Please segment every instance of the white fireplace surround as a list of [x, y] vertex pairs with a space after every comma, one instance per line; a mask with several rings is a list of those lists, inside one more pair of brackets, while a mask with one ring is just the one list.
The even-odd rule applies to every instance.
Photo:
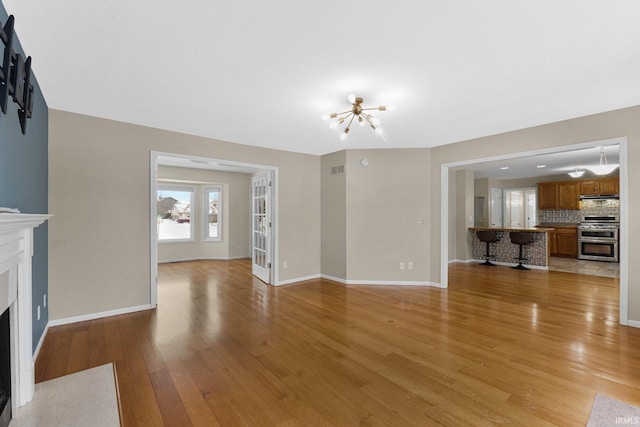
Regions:
[[11, 396], [13, 413], [19, 407], [31, 401], [34, 393], [34, 366], [32, 352], [32, 267], [33, 245], [33, 229], [51, 217], [51, 215], [39, 214], [24, 214], [0, 213], [0, 314], [9, 308], [11, 343]]

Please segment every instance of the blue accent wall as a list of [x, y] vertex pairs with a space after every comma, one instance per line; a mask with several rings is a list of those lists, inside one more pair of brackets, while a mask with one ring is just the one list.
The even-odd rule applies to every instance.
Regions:
[[[26, 136], [22, 134], [17, 112], [18, 107], [11, 99], [8, 104], [7, 114], [0, 113], [0, 206], [17, 208], [23, 213], [48, 213], [48, 108], [34, 75], [38, 67], [38, 58], [32, 58], [32, 68], [34, 72], [31, 77], [34, 87], [34, 101], [32, 118], [27, 120]], [[46, 222], [34, 230], [34, 251], [32, 276], [33, 280], [33, 346], [34, 352], [48, 322], [48, 306], [43, 308], [43, 296], [48, 293], [48, 227]], [[0, 1], [0, 24], [4, 25], [9, 17], [4, 6]], [[22, 53], [25, 60], [28, 55], [23, 51], [18, 42], [14, 42], [14, 51]], [[20, 29], [20, 16], [15, 16], [16, 29]], [[41, 305], [41, 317], [38, 321], [36, 307]], [[4, 45], [0, 40], [0, 51], [3, 51]]]

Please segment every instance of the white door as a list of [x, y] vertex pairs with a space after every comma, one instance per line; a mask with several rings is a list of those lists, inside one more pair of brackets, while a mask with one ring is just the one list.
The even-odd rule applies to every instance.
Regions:
[[527, 228], [534, 228], [537, 223], [537, 190], [525, 190], [525, 219]]
[[524, 219], [524, 196], [522, 192], [518, 191], [506, 191], [507, 197], [507, 201], [508, 221], [507, 226], [516, 228], [523, 227]]
[[270, 283], [271, 261], [271, 232], [272, 228], [271, 219], [271, 193], [272, 185], [270, 173], [262, 173], [252, 176], [252, 273], [261, 280], [268, 284]]

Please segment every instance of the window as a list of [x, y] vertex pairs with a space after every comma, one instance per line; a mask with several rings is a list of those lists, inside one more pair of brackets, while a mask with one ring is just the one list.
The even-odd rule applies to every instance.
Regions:
[[210, 241], [222, 241], [222, 190], [220, 186], [204, 187], [205, 215], [204, 239]]
[[168, 185], [159, 185], [157, 197], [157, 210], [158, 216], [157, 221], [158, 225], [157, 229], [159, 242], [175, 241], [188, 241], [193, 240], [193, 224], [191, 220], [191, 209], [193, 205], [194, 193], [193, 187], [189, 187]]

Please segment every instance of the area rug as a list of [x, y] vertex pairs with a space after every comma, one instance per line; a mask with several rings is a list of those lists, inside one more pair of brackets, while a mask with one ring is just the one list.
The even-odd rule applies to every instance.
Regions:
[[11, 421], [10, 427], [42, 426], [53, 427], [84, 427], [88, 426], [97, 427], [120, 427], [120, 417], [118, 403], [117, 381], [113, 364], [109, 363], [104, 365], [51, 380], [36, 384], [34, 397], [32, 401], [19, 409]]
[[601, 394], [596, 394], [586, 426], [589, 427], [604, 427], [626, 425], [640, 425], [640, 408], [628, 404]]

